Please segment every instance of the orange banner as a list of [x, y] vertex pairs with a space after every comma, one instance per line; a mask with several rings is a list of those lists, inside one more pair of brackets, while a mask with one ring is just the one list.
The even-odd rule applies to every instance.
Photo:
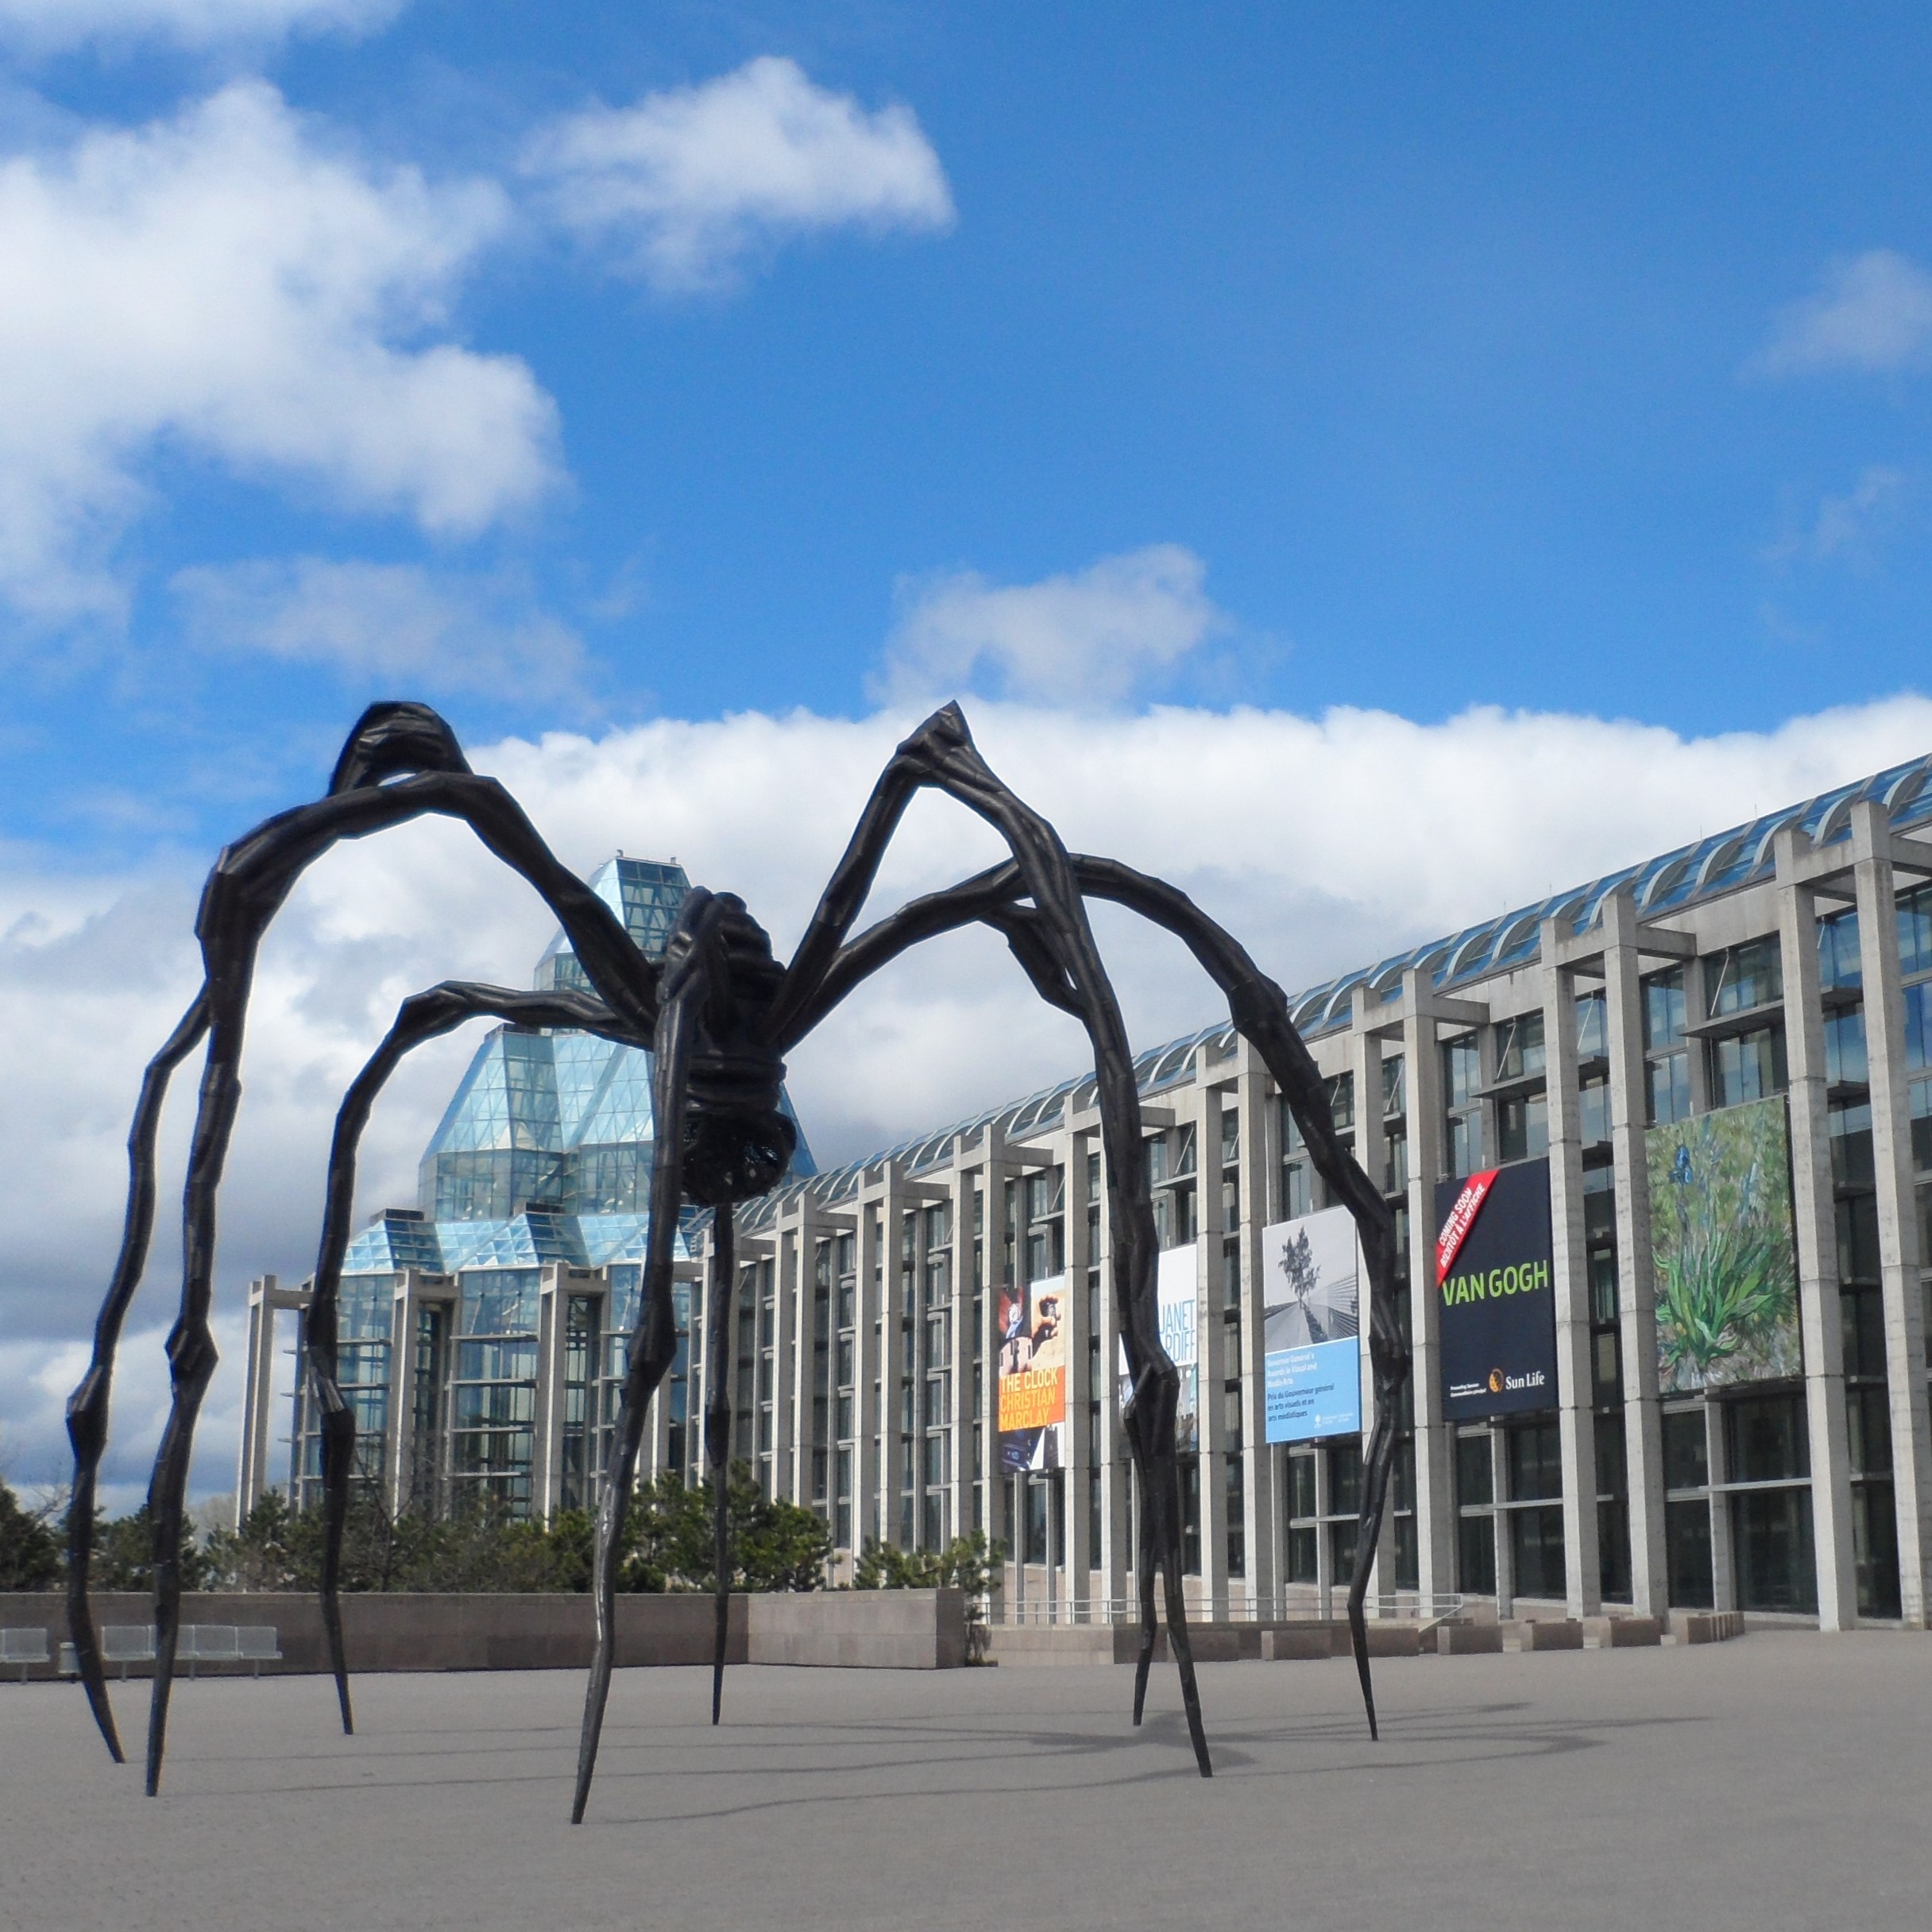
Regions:
[[1066, 1369], [1063, 1366], [1030, 1370], [999, 1377], [998, 1386], [998, 1426], [1001, 1432], [1039, 1428], [1064, 1422], [1066, 1416]]

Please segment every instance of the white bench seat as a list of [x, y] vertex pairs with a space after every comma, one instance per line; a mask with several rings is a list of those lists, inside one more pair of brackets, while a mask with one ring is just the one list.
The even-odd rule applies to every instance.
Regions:
[[[257, 1677], [262, 1661], [281, 1661], [277, 1627], [184, 1625], [178, 1632], [176, 1664], [185, 1664], [191, 1679], [201, 1663], [250, 1663]], [[153, 1662], [156, 1653], [153, 1626], [104, 1626], [99, 1633], [103, 1663], [120, 1664], [124, 1680], [129, 1663]], [[79, 1674], [72, 1644], [61, 1645], [60, 1668], [64, 1675]]]
[[26, 1681], [31, 1665], [48, 1662], [51, 1655], [48, 1629], [44, 1627], [10, 1627], [0, 1629], [0, 1664], [17, 1665], [22, 1683]]

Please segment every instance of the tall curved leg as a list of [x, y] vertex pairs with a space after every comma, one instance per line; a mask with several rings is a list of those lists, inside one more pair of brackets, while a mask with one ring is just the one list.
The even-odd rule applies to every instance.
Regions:
[[[1323, 1080], [1295, 1027], [1282, 990], [1260, 972], [1243, 948], [1178, 889], [1113, 860], [1073, 854], [1069, 862], [1081, 893], [1117, 902], [1178, 936], [1227, 995], [1234, 1023], [1259, 1053], [1302, 1130], [1318, 1172], [1354, 1218], [1366, 1259], [1370, 1291], [1369, 1340], [1377, 1414], [1366, 1454], [1358, 1532], [1358, 1563], [1350, 1594], [1350, 1625], [1372, 1736], [1378, 1735], [1367, 1648], [1364, 1605], [1369, 1570], [1380, 1540], [1397, 1439], [1397, 1416], [1411, 1357], [1401, 1327], [1394, 1222], [1392, 1211], [1335, 1130]], [[1021, 930], [1027, 910], [1014, 902], [1030, 888], [1017, 860], [993, 867], [953, 887], [911, 902], [847, 943], [840, 943], [857, 905], [851, 903], [842, 922], [825, 915], [821, 951], [828, 937], [836, 944], [813, 983], [798, 988], [793, 1038], [815, 1025], [859, 983], [916, 943], [978, 920], [1003, 931], [1043, 997], [1065, 1005], [1060, 968], [1044, 972], [1034, 960], [1043, 944], [1036, 930]], [[1143, 1605], [1143, 1627], [1151, 1628], [1151, 1598]]]
[[149, 1493], [153, 1526], [156, 1648], [147, 1749], [146, 1790], [150, 1797], [158, 1791], [180, 1629], [180, 1559], [185, 1525], [185, 1497], [196, 1419], [218, 1359], [211, 1327], [216, 1196], [241, 1095], [238, 1066], [242, 1045], [240, 1010], [218, 1017], [211, 1026], [195, 1130], [191, 1144], [184, 1208], [184, 1285], [180, 1312], [167, 1344], [174, 1393]]
[[1141, 1633], [1137, 1658], [1132, 1720], [1137, 1728], [1142, 1723], [1146, 1695], [1155, 1646], [1157, 1621], [1157, 1591], [1159, 1565], [1151, 1528], [1146, 1468], [1137, 1450], [1134, 1453], [1134, 1478], [1138, 1496], [1135, 1578], [1140, 1610]]
[[156, 1142], [161, 1110], [173, 1071], [204, 1037], [207, 1026], [207, 1001], [199, 995], [145, 1071], [129, 1135], [129, 1188], [122, 1245], [109, 1289], [97, 1320], [91, 1368], [67, 1405], [67, 1427], [76, 1461], [68, 1520], [67, 1601], [70, 1635], [91, 1712], [114, 1762], [125, 1762], [109, 1699], [98, 1636], [88, 1596], [98, 1478], [106, 1447], [114, 1357], [126, 1312], [145, 1270], [153, 1231], [156, 1192]]
[[1115, 1289], [1131, 1387], [1123, 1418], [1145, 1477], [1150, 1532], [1161, 1565], [1173, 1581], [1166, 1594], [1171, 1636], [1198, 1761], [1204, 1776], [1211, 1765], [1199, 1709], [1180, 1588], [1177, 1465], [1173, 1434], [1179, 1377], [1160, 1342], [1155, 1273], [1156, 1238], [1142, 1142], [1139, 1099], [1124, 1022], [1092, 934], [1072, 861], [1052, 826], [1004, 785], [981, 758], [956, 705], [945, 706], [902, 743], [880, 779], [787, 971], [771, 1019], [782, 1041], [795, 1037], [798, 1022], [837, 969], [846, 933], [869, 891], [888, 840], [914, 792], [926, 786], [946, 793], [992, 825], [1005, 839], [1033, 912], [1014, 949], [1037, 987], [1049, 968], [1055, 1002], [1079, 1012], [1093, 1047], [1114, 1253]]
[[676, 1342], [671, 1273], [682, 1196], [685, 1107], [697, 1014], [707, 991], [701, 929], [696, 940], [685, 922], [703, 910], [701, 895], [693, 894], [667, 945], [655, 1035], [651, 1101], [657, 1132], [645, 1273], [622, 1400], [600, 1499], [593, 1586], [597, 1630], [581, 1734], [572, 1823], [582, 1823], [594, 1771], [613, 1663], [616, 1571], [649, 1401], [674, 1360]]
[[356, 1449], [355, 1419], [339, 1388], [338, 1309], [343, 1261], [350, 1240], [360, 1142], [374, 1103], [394, 1070], [411, 1050], [474, 1018], [492, 1017], [525, 1026], [571, 1028], [640, 1045], [598, 999], [568, 991], [527, 992], [466, 982], [446, 982], [404, 999], [389, 1031], [348, 1089], [338, 1110], [331, 1143], [319, 1254], [303, 1333], [306, 1369], [322, 1418], [321, 1441], [325, 1524], [319, 1580], [319, 1604], [344, 1735], [353, 1734], [354, 1725], [342, 1632], [339, 1591], [342, 1551]]
[[521, 810], [498, 782], [473, 774], [444, 721], [421, 705], [377, 705], [366, 712], [346, 746], [327, 798], [274, 816], [223, 851], [205, 884], [195, 925], [205, 966], [202, 992], [149, 1072], [130, 1143], [130, 1192], [122, 1257], [96, 1327], [95, 1360], [71, 1402], [69, 1428], [76, 1456], [75, 1504], [70, 1515], [70, 1613], [83, 1681], [110, 1749], [117, 1748], [86, 1594], [95, 1485], [105, 1441], [112, 1358], [127, 1303], [137, 1284], [151, 1228], [153, 1126], [168, 1072], [202, 1036], [209, 1042], [184, 1208], [184, 1277], [180, 1316], [168, 1342], [174, 1397], [149, 1493], [154, 1528], [156, 1667], [149, 1722], [148, 1789], [157, 1789], [177, 1638], [183, 1522], [194, 1427], [216, 1358], [210, 1327], [216, 1196], [239, 1096], [238, 1066], [248, 1000], [260, 939], [303, 870], [334, 845], [431, 813], [461, 818], [494, 854], [523, 875], [558, 913], [592, 983], [624, 1026], [638, 1031], [656, 1018], [657, 968], [635, 947], [614, 912], [557, 862]]
[[720, 1723], [732, 1572], [728, 1519], [730, 1426], [729, 1335], [735, 1270], [732, 1210], [728, 1203], [715, 1208], [706, 1312], [707, 1398], [705, 1420], [705, 1438], [713, 1490], [714, 1578], [714, 1658], [711, 1722]]

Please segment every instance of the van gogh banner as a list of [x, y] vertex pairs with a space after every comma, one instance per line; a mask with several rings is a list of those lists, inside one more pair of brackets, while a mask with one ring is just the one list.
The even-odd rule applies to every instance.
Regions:
[[1045, 1278], [1025, 1289], [1003, 1288], [998, 1311], [1001, 1338], [997, 1361], [997, 1415], [1002, 1470], [1008, 1473], [1059, 1467], [1064, 1462], [1062, 1439], [1067, 1405], [1067, 1358], [1065, 1328], [1065, 1279], [1063, 1276]]
[[1443, 1183], [1437, 1190], [1437, 1266], [1442, 1381], [1447, 1420], [1454, 1423], [1555, 1406], [1557, 1391], [1551, 1236], [1548, 1160], [1540, 1158]]
[[1264, 1228], [1262, 1234], [1264, 1324], [1265, 1439], [1269, 1443], [1293, 1442], [1360, 1432], [1359, 1259], [1354, 1222], [1347, 1208], [1339, 1207]]
[[1779, 1096], [1656, 1126], [1646, 1136], [1660, 1391], [1666, 1394], [1802, 1374], [1786, 1102]]

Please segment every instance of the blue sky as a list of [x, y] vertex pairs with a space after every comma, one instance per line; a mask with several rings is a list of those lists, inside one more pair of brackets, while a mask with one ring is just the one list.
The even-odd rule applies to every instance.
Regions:
[[[0, 1474], [58, 1480], [61, 1414], [119, 1231], [126, 1119], [141, 1066], [195, 989], [194, 895], [218, 844], [321, 786], [346, 725], [373, 696], [430, 699], [580, 871], [624, 846], [743, 893], [786, 949], [895, 738], [935, 699], [963, 694], [992, 761], [1082, 844], [1175, 878], [1298, 987], [1932, 748], [1923, 643], [1932, 597], [1932, 20], [1922, 8], [1092, 7], [517, 4], [486, 0], [0, 0]], [[222, 1349], [196, 1487], [232, 1482], [241, 1311], [251, 1275], [311, 1268], [334, 1106], [403, 994], [446, 976], [523, 982], [548, 921], [453, 830], [423, 828], [330, 857], [293, 898], [263, 955], [217, 1277]], [[790, 1085], [821, 1159], [841, 1161], [1073, 1071], [1083, 1045], [988, 941], [964, 935], [902, 960], [794, 1056]], [[109, 1478], [132, 1501], [164, 1413], [173, 1244], [164, 1230], [129, 1332]], [[370, 1128], [362, 1207], [399, 1200], [474, 1037], [455, 1037], [400, 1076]], [[1101, 919], [1131, 1027], [1145, 1045], [1212, 1017], [1185, 957]], [[881, 875], [882, 898], [939, 886], [991, 856], [961, 814], [921, 804]], [[186, 1104], [169, 1116], [164, 1200], [177, 1187]]]
[[[1814, 10], [1436, 8], [606, 7], [419, 1], [79, 0], [85, 45], [51, 45], [41, 0], [11, 0], [13, 164], [56, 175], [75, 141], [180, 118], [247, 75], [280, 91], [298, 176], [331, 157], [374, 184], [415, 166], [434, 191], [487, 183], [503, 205], [432, 292], [440, 315], [373, 330], [405, 356], [443, 345], [519, 362], [554, 414], [545, 486], [500, 491], [467, 525], [439, 528], [302, 445], [280, 462], [197, 432], [194, 399], [156, 395], [113, 459], [138, 499], [91, 531], [87, 562], [122, 610], [0, 618], [16, 675], [0, 772], [6, 830], [89, 861], [170, 828], [204, 838], [312, 779], [357, 703], [381, 691], [427, 689], [471, 735], [793, 706], [860, 713], [895, 620], [942, 574], [1023, 585], [1161, 543], [1190, 551], [1216, 616], [1213, 638], [1136, 688], [1215, 705], [1381, 703], [1432, 720], [1475, 702], [1636, 717], [1695, 732], [1749, 726], [1919, 683], [1932, 516], [1932, 248], [1924, 124], [1932, 31], [1922, 8], [1864, 7], [1822, 27]], [[865, 116], [896, 104], [915, 122], [952, 214], [748, 221], [704, 286], [655, 285], [628, 270], [630, 234], [572, 234], [527, 168], [532, 135], [597, 102], [616, 110], [721, 79], [772, 55]], [[291, 664], [236, 642], [213, 649], [180, 576], [299, 558], [427, 571], [479, 626], [549, 626], [582, 642], [576, 674], [489, 677], [338, 650]], [[1907, 312], [1888, 349], [1767, 364], [1795, 312], [1880, 253], [1896, 272], [1870, 301]], [[230, 625], [263, 620], [261, 590]]]

